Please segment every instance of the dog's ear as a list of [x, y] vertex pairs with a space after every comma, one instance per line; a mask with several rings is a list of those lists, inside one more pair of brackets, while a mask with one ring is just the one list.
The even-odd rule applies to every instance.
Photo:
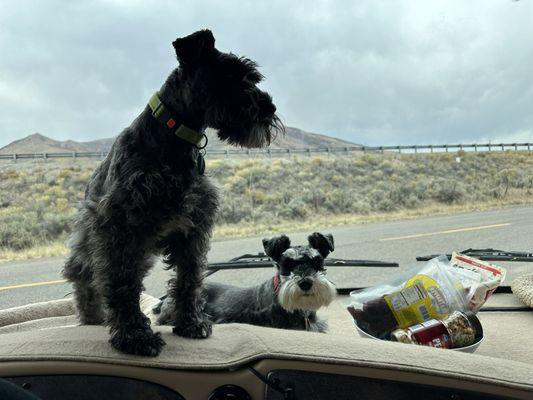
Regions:
[[185, 37], [177, 39], [172, 43], [177, 55], [178, 60], [182, 66], [189, 65], [194, 65], [208, 58], [213, 54], [214, 50], [215, 39], [211, 31], [206, 29], [206, 30], [197, 31]]
[[262, 240], [266, 256], [267, 255], [278, 263], [284, 251], [288, 249], [291, 245], [289, 237], [285, 235], [279, 235], [281, 236], [276, 236], [270, 239], [266, 238]]
[[323, 258], [326, 258], [330, 252], [334, 251], [334, 240], [332, 235], [328, 234], [324, 235], [318, 232], [313, 232], [308, 238], [309, 246], [315, 249], [321, 254]]

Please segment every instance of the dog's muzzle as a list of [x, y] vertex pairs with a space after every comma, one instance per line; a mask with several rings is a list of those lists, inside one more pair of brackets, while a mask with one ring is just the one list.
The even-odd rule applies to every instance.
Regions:
[[309, 311], [315, 311], [322, 307], [327, 306], [332, 302], [336, 295], [336, 287], [327, 279], [323, 273], [318, 273], [311, 277], [306, 277], [302, 278], [298, 276], [292, 276], [281, 283], [278, 295], [278, 300], [281, 306], [287, 311], [292, 312], [296, 310]]
[[313, 279], [311, 278], [305, 277], [307, 278], [303, 278], [298, 281], [298, 286], [303, 292], [307, 292], [312, 288], [313, 284]]

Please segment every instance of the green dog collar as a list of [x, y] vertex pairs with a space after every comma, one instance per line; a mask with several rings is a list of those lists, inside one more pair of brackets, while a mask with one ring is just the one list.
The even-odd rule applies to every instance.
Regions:
[[[149, 107], [151, 108], [153, 117], [165, 126], [170, 129], [174, 128], [176, 124], [176, 121], [160, 99], [158, 92], [155, 92], [150, 99], [148, 103]], [[204, 133], [200, 133], [182, 124], [173, 132], [176, 136], [200, 148], [204, 148], [207, 144], [207, 138]], [[206, 143], [202, 146], [199, 145], [204, 137], [206, 138]]]

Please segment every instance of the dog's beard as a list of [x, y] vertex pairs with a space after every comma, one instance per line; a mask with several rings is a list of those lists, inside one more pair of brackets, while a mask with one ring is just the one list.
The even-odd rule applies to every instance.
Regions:
[[250, 148], [260, 148], [268, 146], [276, 138], [278, 134], [285, 132], [285, 128], [278, 117], [275, 115], [267, 122], [258, 122], [247, 128], [220, 128], [218, 131], [218, 135], [220, 139], [225, 141], [232, 145]]
[[301, 290], [297, 283], [297, 279], [289, 279], [284, 282], [281, 287], [278, 296], [278, 300], [280, 304], [286, 311], [291, 312], [296, 310], [311, 311], [316, 311], [320, 308], [328, 305], [332, 302], [336, 295], [336, 290], [334, 285], [322, 274], [316, 274], [311, 288], [307, 291]]

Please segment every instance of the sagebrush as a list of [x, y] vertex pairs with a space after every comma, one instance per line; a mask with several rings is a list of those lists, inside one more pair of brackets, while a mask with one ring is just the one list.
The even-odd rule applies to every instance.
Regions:
[[[533, 157], [527, 153], [508, 152], [502, 153], [462, 153], [458, 163], [457, 153], [406, 155], [370, 154], [354, 157], [271, 159], [207, 160], [207, 172], [217, 180], [223, 203], [216, 224], [220, 227], [251, 224], [258, 226], [279, 226], [281, 222], [302, 221], [346, 215], [370, 215], [374, 213], [389, 213], [426, 207], [437, 204], [445, 208], [452, 205], [533, 203]], [[78, 201], [82, 199], [86, 183], [98, 161], [72, 161], [26, 162], [17, 164], [5, 163], [0, 165], [0, 247], [13, 250], [22, 250], [64, 238], [69, 231]], [[234, 234], [236, 229], [227, 229]]]

